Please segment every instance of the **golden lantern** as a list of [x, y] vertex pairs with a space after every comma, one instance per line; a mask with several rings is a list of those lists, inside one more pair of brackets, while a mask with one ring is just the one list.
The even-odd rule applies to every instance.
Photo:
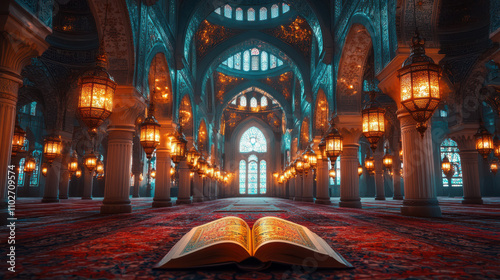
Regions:
[[359, 163], [358, 168], [358, 176], [361, 176], [363, 173], [363, 168]]
[[[452, 177], [454, 172], [454, 168], [452, 164], [449, 160], [446, 154], [442, 161], [441, 166], [442, 170], [446, 177], [451, 177]], [[451, 173], [451, 176], [450, 175]]]
[[104, 174], [104, 163], [100, 160], [98, 160], [96, 164], [96, 170], [97, 174]]
[[51, 164], [55, 159], [57, 157], [60, 155], [62, 146], [62, 142], [60, 136], [48, 136], [44, 141], [44, 146], [43, 153], [44, 157], [48, 163], [49, 164]]
[[143, 181], [144, 179], [144, 177], [142, 173], [140, 173], [139, 177], [139, 181]]
[[97, 167], [97, 163], [98, 159], [96, 155], [92, 152], [84, 156], [83, 161], [83, 165], [91, 172]]
[[372, 157], [366, 157], [365, 162], [365, 166], [366, 170], [370, 173], [374, 172], [375, 168], [374, 162], [374, 158]]
[[276, 180], [277, 178], [278, 180], [279, 174], [278, 172], [274, 172], [273, 175], [273, 176]]
[[182, 126], [179, 125], [179, 130], [177, 134], [177, 137], [173, 138], [171, 142], [171, 157], [174, 162], [176, 164], [180, 162], [186, 158], [186, 151], [187, 141], [182, 131]]
[[324, 138], [323, 138], [319, 144], [318, 146], [320, 154], [319, 152], [318, 156], [318, 160], [321, 160], [319, 159], [326, 161], [328, 158], [326, 154], [326, 142]]
[[148, 110], [147, 118], [140, 124], [140, 143], [144, 150], [148, 159], [151, 159], [152, 155], [157, 147], [160, 143], [160, 131], [161, 125], [157, 121], [154, 116], [154, 104], [152, 101]]
[[309, 146], [306, 150], [305, 154], [304, 155], [304, 160], [307, 161], [307, 165], [312, 169], [316, 169], [317, 167], [317, 156], [311, 147]]
[[46, 163], [42, 163], [41, 170], [42, 175], [45, 177], [46, 177], [48, 172], [48, 168]]
[[496, 172], [497, 174], [499, 168], [499, 164], [497, 160], [495, 160], [491, 162], [490, 165], [490, 169], [493, 174], [496, 175]]
[[416, 129], [420, 133], [422, 137], [427, 128], [427, 122], [438, 106], [441, 100], [441, 96], [439, 84], [440, 68], [431, 58], [425, 55], [425, 42], [416, 30], [415, 35], [412, 39], [411, 50], [411, 54], [405, 61], [399, 71], [401, 104], [410, 114], [417, 123]]
[[404, 173], [403, 170], [405, 169], [401, 168], [400, 169], [400, 175], [402, 179], [404, 177]]
[[302, 174], [304, 170], [304, 163], [301, 158], [297, 158], [295, 162], [295, 168], [298, 174]]
[[500, 159], [500, 138], [497, 137], [499, 136], [495, 136], [494, 139], [494, 154], [496, 158], [497, 156], [497, 159]]
[[370, 144], [372, 151], [376, 150], [378, 142], [385, 132], [385, 114], [386, 110], [381, 107], [379, 103], [375, 99], [375, 92], [371, 91], [370, 94], [370, 100], [365, 106], [362, 111], [362, 127], [363, 135], [366, 137]]
[[78, 104], [78, 111], [82, 120], [90, 130], [99, 126], [111, 115], [113, 106], [113, 97], [117, 85], [106, 69], [107, 60], [107, 56], [104, 50], [104, 44], [101, 42], [96, 61], [96, 67], [93, 69], [85, 73], [79, 80], [79, 90], [80, 92]]
[[152, 168], [154, 169], [151, 169], [150, 174], [151, 178], [155, 179], [156, 177], [156, 169]]
[[170, 174], [172, 178], [175, 174], [175, 168], [171, 167], [170, 170]]
[[475, 135], [476, 145], [476, 150], [482, 155], [485, 160], [494, 149], [493, 141], [493, 137], [491, 133], [490, 133], [486, 130], [482, 124], [481, 125], [478, 131]]
[[36, 161], [34, 157], [30, 156], [26, 159], [24, 166], [24, 173], [29, 174], [31, 174], [36, 168]]
[[104, 173], [98, 173], [96, 176], [97, 179], [100, 180], [104, 179]]
[[70, 175], [75, 173], [78, 169], [78, 158], [75, 152], [74, 154], [73, 152], [73, 156], [71, 158], [69, 163], [68, 164], [68, 170], [70, 174]]
[[402, 148], [399, 152], [400, 161], [403, 162], [403, 151]]
[[207, 168], [207, 176], [212, 179], [214, 174], [214, 168], [213, 166], [209, 164]]
[[75, 172], [75, 176], [78, 178], [80, 178], [82, 174], [82, 173], [81, 169], [79, 169]]
[[326, 148], [326, 155], [330, 160], [332, 163], [337, 161], [336, 160], [338, 156], [340, 156], [343, 151], [343, 138], [338, 131], [333, 125], [333, 121], [332, 121], [330, 129], [330, 131], [326, 137], [325, 136]]
[[192, 147], [188, 152], [186, 158], [187, 163], [190, 169], [193, 170], [195, 169], [197, 165], [197, 161], [200, 156], [200, 155], [194, 147]]
[[392, 168], [393, 158], [392, 160], [392, 155], [387, 152], [386, 153], [383, 158], [383, 164], [386, 169], [390, 171]]
[[23, 151], [24, 144], [26, 140], [26, 133], [19, 125], [16, 118], [16, 122], [13, 136], [12, 141], [12, 148], [11, 157], [15, 157], [18, 153]]
[[335, 169], [331, 169], [329, 172], [329, 176], [333, 179], [337, 178], [336, 177], [336, 173]]
[[278, 182], [279, 184], [283, 184], [285, 180], [284, 175], [281, 175]]
[[200, 176], [204, 176], [206, 175], [206, 171], [207, 165], [206, 161], [203, 156], [204, 155], [201, 155], [198, 160], [197, 163], [197, 171]]

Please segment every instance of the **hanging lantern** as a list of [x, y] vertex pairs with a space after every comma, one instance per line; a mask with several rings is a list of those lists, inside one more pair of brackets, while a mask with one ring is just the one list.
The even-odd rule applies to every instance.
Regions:
[[403, 162], [403, 151], [401, 148], [399, 152], [400, 161]]
[[302, 174], [304, 170], [304, 163], [301, 158], [297, 158], [295, 162], [295, 168], [298, 174]]
[[75, 172], [75, 176], [78, 178], [80, 178], [82, 174], [82, 173], [81, 169], [79, 169]]
[[142, 173], [140, 173], [139, 177], [139, 181], [143, 181], [144, 177]]
[[326, 148], [326, 155], [330, 160], [332, 162], [336, 162], [337, 157], [340, 156], [343, 150], [343, 138], [338, 131], [333, 125], [333, 121], [332, 121], [330, 129], [330, 131], [326, 137], [325, 136]]
[[60, 136], [48, 136], [44, 141], [44, 148], [43, 153], [44, 157], [48, 163], [49, 164], [51, 164], [55, 159], [57, 157], [60, 155], [62, 146], [62, 142]]
[[194, 171], [197, 165], [197, 161], [200, 156], [200, 155], [193, 146], [188, 152], [186, 158], [187, 163], [190, 169]]
[[203, 156], [204, 155], [201, 155], [197, 162], [197, 171], [200, 176], [204, 176], [206, 175], [206, 171], [207, 165], [206, 161]]
[[26, 159], [24, 167], [24, 173], [29, 174], [31, 174], [36, 168], [36, 161], [34, 157], [30, 156]]
[[379, 103], [375, 99], [375, 93], [373, 90], [370, 94], [370, 100], [365, 106], [362, 111], [362, 127], [363, 135], [366, 137], [370, 144], [372, 151], [376, 150], [378, 142], [385, 132], [385, 114], [386, 110], [381, 107]]
[[496, 172], [497, 174], [499, 168], [499, 164], [497, 160], [495, 160], [491, 162], [490, 165], [490, 169], [493, 174], [496, 175]]
[[499, 136], [495, 136], [494, 139], [494, 154], [496, 158], [497, 156], [497, 159], [500, 159], [500, 138], [497, 137]]
[[156, 169], [152, 169], [150, 172], [150, 174], [151, 178], [155, 179], [156, 177]]
[[273, 175], [273, 177], [277, 180], [279, 176], [279, 173], [278, 172], [274, 172]]
[[438, 106], [441, 100], [441, 96], [439, 84], [440, 68], [431, 58], [425, 55], [425, 42], [416, 30], [415, 35], [412, 39], [411, 49], [411, 53], [408, 59], [406, 59], [399, 71], [401, 104], [410, 114], [417, 123], [416, 129], [420, 133], [422, 137], [427, 128], [427, 122]]
[[390, 171], [392, 168], [393, 158], [392, 160], [392, 155], [387, 152], [386, 153], [383, 158], [383, 164], [386, 169]]
[[359, 163], [358, 168], [358, 176], [361, 176], [363, 173], [363, 168]]
[[71, 158], [69, 163], [68, 164], [68, 170], [70, 174], [70, 176], [75, 173], [78, 169], [78, 158], [76, 154], [77, 153], [73, 153], [73, 156]]
[[104, 179], [104, 173], [98, 173], [96, 177], [99, 181], [100, 180]]
[[328, 158], [326, 154], [326, 142], [324, 138], [323, 138], [319, 144], [318, 146], [319, 150], [318, 159], [319, 160], [321, 159], [326, 161]]
[[494, 149], [493, 140], [493, 139], [492, 135], [486, 130], [482, 124], [481, 125], [478, 131], [475, 135], [476, 145], [476, 150], [482, 155], [485, 160]]
[[187, 140], [186, 140], [184, 135], [182, 132], [182, 126], [179, 125], [180, 128], [178, 132], [176, 137], [171, 141], [171, 157], [174, 162], [176, 164], [180, 162], [186, 158], [186, 152]]
[[151, 159], [152, 155], [157, 147], [160, 143], [160, 129], [161, 125], [157, 121], [154, 116], [154, 103], [151, 103], [149, 108], [147, 117], [140, 125], [140, 143], [144, 150], [148, 159]]
[[97, 163], [98, 159], [96, 155], [92, 152], [84, 156], [83, 161], [83, 165], [91, 172], [97, 167]]
[[23, 151], [24, 144], [26, 140], [26, 133], [19, 125], [16, 118], [16, 122], [13, 136], [12, 141], [12, 148], [11, 157], [15, 157], [19, 153]]
[[453, 165], [449, 160], [446, 154], [442, 161], [441, 166], [443, 172], [447, 178], [451, 178], [453, 175], [455, 171]]
[[331, 169], [329, 172], [329, 176], [333, 179], [337, 178], [336, 177], [336, 173], [335, 169]]
[[104, 164], [101, 160], [97, 160], [99, 161], [96, 164], [96, 170], [97, 174], [104, 174]]
[[48, 172], [48, 168], [46, 163], [42, 163], [41, 170], [42, 175], [45, 177], [46, 177]]
[[318, 168], [317, 167], [317, 156], [313, 149], [309, 146], [306, 150], [304, 157], [304, 160], [307, 161], [309, 168], [314, 169]]
[[365, 162], [365, 166], [366, 170], [370, 173], [374, 172], [375, 168], [374, 162], [374, 158], [372, 157], [366, 157]]
[[93, 129], [99, 126], [111, 115], [113, 106], [113, 97], [117, 85], [105, 68], [107, 63], [107, 56], [104, 50], [104, 45], [102, 42], [97, 55], [97, 64], [95, 68], [85, 73], [79, 80], [80, 94], [78, 104], [78, 110], [81, 118], [88, 128]]

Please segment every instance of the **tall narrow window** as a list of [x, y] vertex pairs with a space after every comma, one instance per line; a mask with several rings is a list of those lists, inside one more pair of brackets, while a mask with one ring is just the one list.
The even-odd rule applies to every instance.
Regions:
[[264, 71], [268, 70], [268, 53], [264, 51], [262, 51], [261, 56], [261, 70]]
[[282, 66], [284, 63], [281, 59], [278, 59], [278, 66]]
[[235, 19], [239, 21], [243, 21], [243, 12], [242, 8], [237, 8], [235, 12]]
[[31, 116], [35, 116], [36, 114], [36, 110], [37, 102], [32, 102], [30, 106], [30, 114]]
[[245, 96], [243, 94], [240, 98], [240, 106], [245, 107], [247, 106], [247, 100]]
[[253, 8], [249, 8], [247, 12], [247, 20], [250, 21], [255, 21], [255, 10]]
[[288, 4], [284, 3], [282, 3], [282, 5], [283, 13], [287, 13], [286, 12], [290, 11], [290, 6]]
[[248, 50], [243, 53], [243, 70], [245, 71], [249, 71], [250, 69], [250, 50], [249, 52]]
[[18, 183], [18, 187], [22, 187], [24, 186], [24, 182], [25, 174], [24, 172], [25, 158], [22, 158], [20, 161], [19, 166]]
[[257, 186], [258, 182], [258, 161], [257, 163], [258, 158], [254, 155], [249, 156], [248, 165], [248, 194], [253, 195], [258, 194]]
[[267, 165], [265, 160], [261, 160], [260, 163], [260, 188], [259, 190], [260, 194], [266, 194], [266, 183], [267, 177], [266, 179], [267, 171]]
[[239, 184], [240, 194], [246, 194], [246, 162], [245, 160], [241, 160], [239, 166]]
[[261, 21], [263, 20], [267, 20], [268, 17], [267, 12], [267, 8], [263, 7], [262, 7], [259, 12], [259, 16]]
[[275, 18], [279, 16], [279, 10], [278, 5], [274, 4], [273, 6], [272, 4], [271, 11], [271, 18]]
[[258, 106], [257, 101], [258, 100], [254, 97], [252, 97], [250, 101], [250, 107], [252, 108], [256, 108]]
[[234, 55], [234, 68], [238, 70], [241, 70], [241, 52]]
[[259, 69], [259, 56], [257, 55], [252, 55], [252, 59], [251, 62], [252, 60], [251, 64], [252, 62], [251, 68], [252, 66], [252, 71], [258, 71]]
[[268, 105], [268, 101], [267, 97], [263, 96], [261, 98], [261, 107], [267, 107]]
[[224, 8], [224, 16], [227, 18], [231, 19], [232, 17], [232, 7], [229, 5], [225, 5]]
[[270, 57], [270, 69], [273, 69], [277, 67], [277, 57], [271, 54]]
[[39, 178], [41, 166], [42, 162], [41, 163], [42, 152], [37, 150], [36, 149], [33, 153], [33, 157], [35, 158], [36, 163], [36, 167], [34, 171], [32, 173], [30, 179], [29, 185], [33, 187], [38, 186], [39, 182]]
[[230, 68], [233, 68], [234, 66], [234, 57], [232, 56], [228, 58], [228, 65], [226, 65]]
[[[451, 179], [451, 187], [462, 187], [463, 185], [462, 171], [460, 155], [459, 154], [459, 150], [456, 142], [451, 139], [445, 139], [442, 143], [440, 148], [441, 154], [441, 161], [446, 155], [450, 162], [454, 165], [455, 171], [454, 175]], [[449, 185], [448, 180], [442, 171], [443, 187], [447, 188]]]

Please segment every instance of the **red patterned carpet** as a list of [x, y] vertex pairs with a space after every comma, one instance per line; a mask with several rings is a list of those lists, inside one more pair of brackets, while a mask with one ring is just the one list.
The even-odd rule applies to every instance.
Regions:
[[[500, 279], [500, 198], [486, 198], [483, 206], [462, 206], [459, 199], [439, 198], [443, 213], [443, 218], [428, 219], [404, 217], [399, 214], [400, 201], [389, 200], [380, 202], [373, 199], [363, 199], [364, 209], [347, 209], [334, 206], [324, 206], [281, 199], [264, 198], [262, 212], [246, 211], [244, 204], [262, 203], [262, 200], [234, 198], [161, 209], [150, 209], [151, 199], [133, 199], [133, 214], [99, 215], [100, 200], [88, 201], [73, 199], [54, 204], [41, 204], [38, 199], [21, 199], [17, 201], [16, 260], [16, 273], [9, 273], [4, 260], [1, 266], [0, 278], [11, 279], [167, 279], [171, 278], [196, 279], [214, 278], [223, 279], [323, 279], [327, 278], [388, 279]], [[356, 267], [351, 270], [309, 270], [302, 267], [273, 267], [261, 272], [244, 272], [232, 267], [191, 271], [175, 271], [157, 270], [151, 269], [190, 228], [229, 215], [239, 216], [251, 224], [262, 216], [276, 216], [304, 225], [323, 238]], [[2, 245], [0, 251], [3, 261], [7, 253], [5, 225], [0, 232]], [[222, 209], [233, 209], [240, 212], [215, 212]]]

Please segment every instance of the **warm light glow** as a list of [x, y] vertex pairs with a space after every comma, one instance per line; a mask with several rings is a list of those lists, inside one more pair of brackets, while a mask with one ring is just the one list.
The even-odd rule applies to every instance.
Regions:
[[104, 164], [103, 162], [99, 160], [96, 165], [96, 172], [99, 174], [104, 174]]
[[34, 158], [30, 156], [26, 159], [24, 167], [24, 173], [29, 174], [31, 174], [36, 168], [36, 162], [35, 158]]
[[171, 167], [170, 170], [170, 174], [172, 178], [175, 174], [175, 168]]
[[371, 100], [367, 103], [362, 111], [362, 127], [363, 135], [367, 138], [371, 145], [370, 145], [372, 150], [375, 151], [378, 142], [380, 138], [384, 135], [385, 131], [385, 109], [381, 108], [380, 104], [375, 101], [374, 92], [371, 92]]
[[361, 176], [363, 173], [363, 167], [360, 165], [358, 165], [358, 176]]
[[140, 126], [140, 143], [142, 147], [143, 147], [148, 159], [150, 159], [156, 148], [160, 143], [160, 125], [152, 115], [148, 113], [149, 115], [143, 122]]
[[60, 138], [60, 136], [49, 136], [51, 137], [47, 137], [44, 141], [44, 148], [43, 153], [44, 157], [50, 165], [54, 160], [54, 159], [60, 155], [62, 146], [62, 142]]
[[374, 171], [375, 170], [374, 161], [373, 157], [367, 157], [365, 160], [365, 166], [366, 170], [370, 173]]
[[495, 176], [498, 171], [499, 167], [498, 161], [493, 161], [492, 163], [491, 161], [490, 168], [491, 171]]
[[16, 124], [12, 140], [12, 152], [11, 157], [15, 157], [17, 154], [23, 150], [24, 145], [26, 138], [26, 133], [18, 124], [16, 120]]
[[441, 166], [443, 173], [449, 178], [451, 178], [453, 176], [454, 172], [454, 168], [452, 164], [449, 160], [447, 156], [445, 156], [442, 161]]
[[150, 174], [151, 178], [155, 179], [156, 177], [156, 169], [152, 169], [150, 172]]
[[139, 177], [139, 180], [142, 181], [143, 181], [144, 177], [142, 173], [141, 173]]
[[388, 153], [386, 153], [383, 158], [383, 164], [386, 169], [390, 171], [391, 169], [392, 171], [392, 164], [393, 162], [392, 155], [391, 155]]
[[78, 178], [80, 178], [82, 174], [82, 172], [79, 168], [75, 173], [75, 176]]
[[93, 153], [86, 154], [83, 160], [83, 163], [86, 168], [91, 172], [96, 168], [97, 164], [97, 160], [98, 160], [97, 156]]
[[329, 172], [329, 176], [334, 179], [336, 178], [336, 173], [335, 169], [331, 169]]
[[475, 135], [476, 143], [476, 150], [486, 159], [489, 155], [494, 149], [493, 138], [492, 134], [490, 134], [481, 124], [481, 126], [478, 131]]
[[43, 163], [42, 165], [41, 172], [44, 177], [46, 177], [48, 172], [48, 168], [46, 163]]
[[171, 144], [171, 155], [172, 161], [177, 164], [186, 158], [186, 151], [187, 141], [184, 136], [183, 134], [179, 135], [178, 136], [178, 137], [172, 139]]
[[78, 158], [76, 154], [75, 152], [71, 159], [69, 163], [68, 164], [68, 170], [70, 173], [71, 174], [75, 173], [78, 169]]
[[332, 130], [325, 138], [326, 146], [326, 154], [328, 158], [330, 158], [330, 162], [335, 162], [338, 156], [340, 156], [343, 150], [343, 138], [334, 127]]

